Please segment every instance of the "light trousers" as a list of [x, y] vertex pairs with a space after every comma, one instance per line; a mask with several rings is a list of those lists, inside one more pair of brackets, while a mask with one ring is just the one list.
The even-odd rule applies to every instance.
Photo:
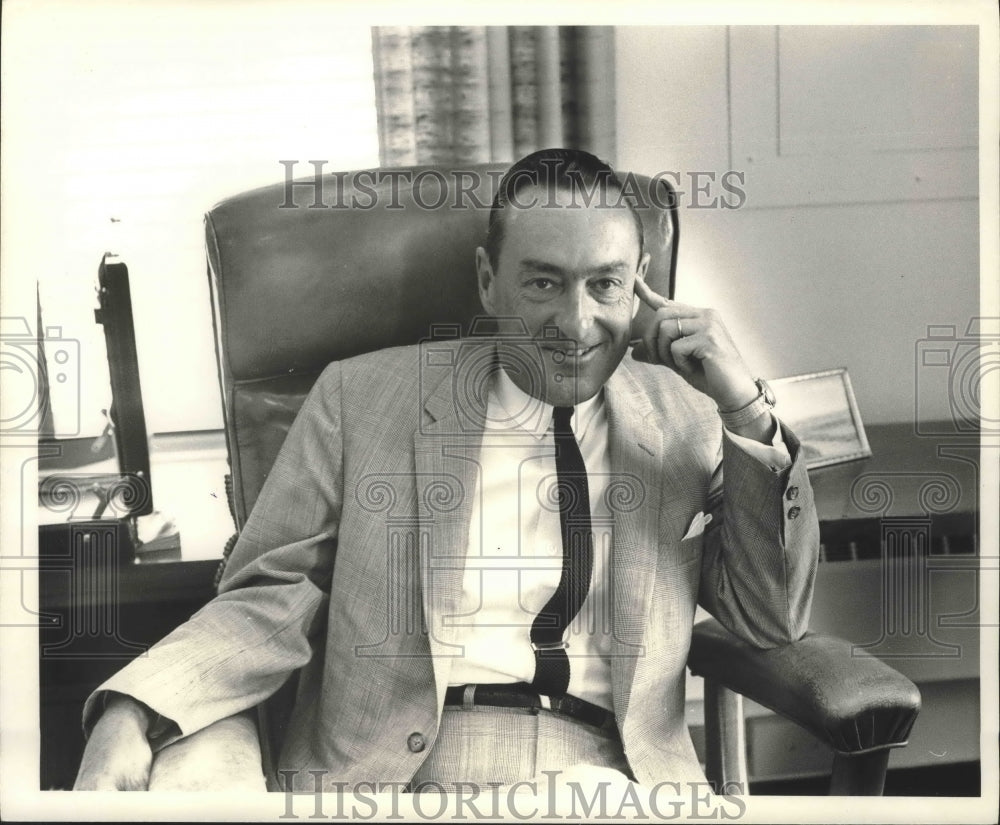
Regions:
[[411, 782], [413, 790], [455, 790], [455, 782], [487, 786], [493, 784], [506, 785], [531, 780], [549, 771], [565, 772], [580, 766], [600, 767], [621, 773], [623, 781], [631, 776], [617, 729], [603, 729], [548, 711], [484, 706], [445, 706], [435, 745]]

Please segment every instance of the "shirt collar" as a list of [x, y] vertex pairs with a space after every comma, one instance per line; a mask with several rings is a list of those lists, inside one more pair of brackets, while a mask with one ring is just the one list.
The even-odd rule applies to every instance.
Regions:
[[[553, 406], [525, 393], [517, 386], [501, 366], [497, 369], [493, 392], [499, 408], [494, 414], [492, 404], [487, 427], [492, 430], [507, 430], [520, 429], [540, 440], [551, 428]], [[575, 406], [571, 424], [578, 442], [584, 438], [591, 422], [604, 405], [604, 392], [603, 387], [595, 396]]]

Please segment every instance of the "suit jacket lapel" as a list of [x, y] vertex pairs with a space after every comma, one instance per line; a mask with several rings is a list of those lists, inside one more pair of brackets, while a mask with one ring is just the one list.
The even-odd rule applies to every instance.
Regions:
[[612, 474], [610, 485], [621, 484], [622, 496], [609, 495], [614, 521], [612, 560], [613, 635], [612, 644], [612, 686], [615, 709], [620, 721], [624, 718], [631, 686], [638, 660], [644, 654], [643, 643], [656, 564], [659, 503], [660, 499], [659, 470], [662, 460], [662, 439], [659, 427], [644, 423], [654, 410], [647, 396], [623, 364], [607, 383], [605, 393], [608, 417], [609, 454]]
[[[427, 369], [429, 393], [426, 398], [421, 427], [414, 437], [416, 476], [417, 514], [420, 527], [420, 557], [422, 604], [427, 627], [438, 698], [438, 714], [443, 704], [452, 660], [461, 650], [455, 643], [456, 631], [449, 619], [459, 614], [473, 500], [478, 484], [478, 466], [488, 395], [485, 386], [471, 387], [453, 377], [463, 374], [457, 359], [482, 357], [485, 344], [469, 343], [459, 346], [433, 344], [439, 354], [449, 348], [453, 354], [451, 363], [436, 369]], [[483, 381], [492, 380], [484, 370]]]
[[[632, 372], [628, 361], [624, 361], [605, 387], [609, 426], [609, 446], [613, 479], [620, 478], [637, 485], [643, 494], [641, 505], [634, 508], [619, 506], [614, 513], [615, 530], [612, 563], [614, 609], [612, 675], [613, 696], [620, 725], [625, 718], [637, 669], [648, 652], [645, 645], [654, 579], [661, 560], [671, 547], [660, 548], [661, 541], [680, 543], [690, 514], [691, 494], [685, 474], [699, 463], [695, 447], [669, 419], [669, 398], [655, 405]], [[659, 633], [678, 634], [690, 632], [690, 628], [658, 628]]]

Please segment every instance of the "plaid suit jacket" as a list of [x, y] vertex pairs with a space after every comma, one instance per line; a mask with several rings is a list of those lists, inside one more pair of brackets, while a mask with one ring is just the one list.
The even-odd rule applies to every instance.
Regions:
[[[460, 654], [453, 617], [458, 610], [486, 401], [483, 378], [494, 361], [494, 343], [467, 339], [385, 350], [329, 365], [304, 403], [232, 554], [217, 599], [103, 685], [88, 701], [84, 720], [93, 717], [95, 698], [105, 689], [133, 695], [178, 725], [181, 737], [261, 702], [299, 670], [297, 697], [277, 767], [292, 770], [326, 769], [331, 781], [408, 782], [434, 743], [453, 657]], [[639, 782], [704, 781], [684, 719], [684, 672], [696, 602], [754, 645], [769, 647], [800, 637], [806, 630], [818, 549], [818, 528], [809, 481], [795, 436], [782, 431], [794, 464], [775, 472], [724, 436], [714, 405], [669, 370], [625, 359], [605, 387], [612, 475], [608, 496], [613, 512], [612, 573], [612, 673], [615, 713], [631, 768]], [[699, 511], [714, 516], [703, 534], [682, 539]], [[785, 492], [798, 486], [798, 518], [788, 516]], [[421, 733], [428, 748], [411, 750], [411, 733]]]

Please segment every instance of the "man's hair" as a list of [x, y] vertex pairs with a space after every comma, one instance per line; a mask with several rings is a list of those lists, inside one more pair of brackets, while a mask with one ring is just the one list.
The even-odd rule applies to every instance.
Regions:
[[517, 198], [524, 189], [534, 186], [541, 189], [541, 195], [537, 200], [543, 205], [554, 204], [556, 191], [567, 191], [574, 195], [573, 205], [595, 203], [607, 208], [627, 208], [633, 218], [638, 235], [640, 260], [644, 246], [644, 232], [641, 218], [632, 200], [626, 195], [622, 182], [611, 166], [590, 153], [578, 149], [548, 148], [529, 154], [510, 167], [501, 180], [491, 206], [485, 247], [491, 266], [496, 270], [504, 235], [505, 215], [509, 208], [523, 208], [532, 202]]

